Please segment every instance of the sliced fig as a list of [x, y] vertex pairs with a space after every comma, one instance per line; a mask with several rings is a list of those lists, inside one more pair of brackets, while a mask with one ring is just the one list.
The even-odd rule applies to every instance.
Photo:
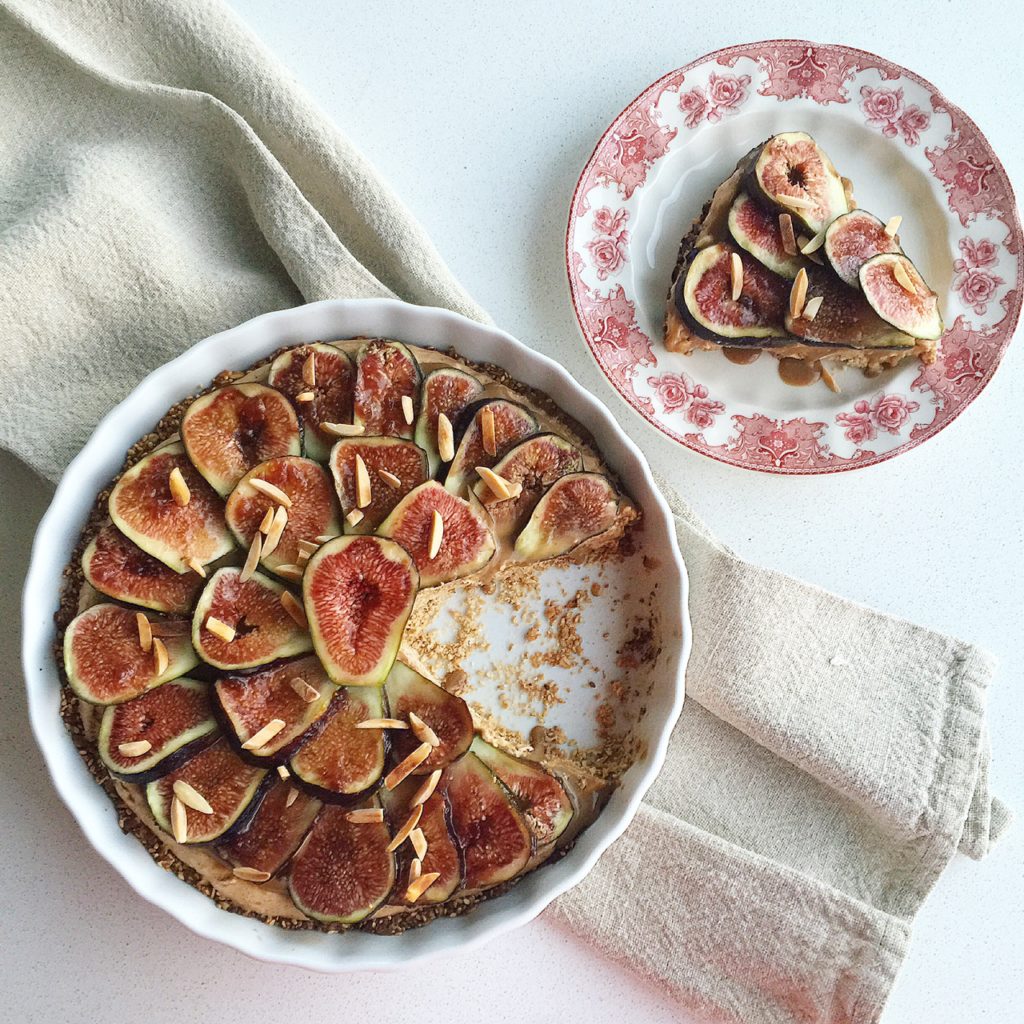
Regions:
[[729, 232], [736, 244], [773, 272], [791, 281], [808, 261], [802, 257], [786, 252], [779, 224], [779, 215], [751, 199], [746, 193], [740, 191], [729, 210], [728, 219]]
[[474, 740], [471, 750], [512, 793], [518, 801], [538, 847], [543, 847], [556, 841], [569, 825], [574, 813], [571, 797], [558, 779], [535, 762], [515, 757], [489, 744], [478, 736]]
[[830, 265], [840, 279], [847, 285], [856, 289], [860, 289], [859, 270], [868, 259], [883, 253], [902, 253], [897, 237], [886, 234], [885, 225], [876, 217], [864, 209], [855, 209], [836, 218], [826, 229], [823, 251]]
[[[396, 661], [384, 686], [391, 717], [406, 721], [413, 712], [432, 729], [440, 743], [414, 771], [414, 775], [426, 775], [438, 768], [443, 768], [465, 754], [473, 740], [474, 730], [472, 716], [465, 701], [427, 679], [403, 663]], [[396, 762], [401, 761], [423, 742], [413, 729], [392, 731], [391, 742]]]
[[[331, 452], [330, 467], [342, 511], [345, 516], [357, 508], [363, 516], [355, 525], [346, 521], [345, 532], [355, 534], [373, 533], [406, 494], [428, 478], [427, 455], [417, 444], [404, 439], [387, 437], [360, 438], [339, 440]], [[356, 482], [356, 456], [361, 458], [367, 470], [370, 488], [369, 504], [359, 506]], [[398, 478], [398, 483], [383, 477], [382, 472]]]
[[240, 480], [228, 499], [225, 513], [228, 524], [239, 543], [247, 549], [269, 509], [277, 510], [278, 501], [257, 489], [262, 481], [282, 491], [292, 503], [285, 508], [287, 521], [278, 542], [266, 556], [261, 557], [261, 564], [272, 572], [283, 566], [293, 566], [300, 561], [300, 542], [315, 542], [317, 537], [324, 535], [338, 535], [341, 531], [333, 489], [329, 475], [318, 463], [306, 458], [287, 456], [269, 460], [253, 468]]
[[[301, 654], [312, 649], [310, 634], [298, 625], [281, 602], [286, 588], [263, 574], [255, 573], [243, 583], [240, 568], [226, 567], [217, 571], [204, 588], [196, 607], [192, 622], [192, 644], [201, 658], [214, 667], [229, 670], [255, 667], [279, 659]], [[234, 631], [234, 637], [229, 640], [209, 629], [211, 616]]]
[[184, 675], [199, 663], [187, 634], [187, 620], [162, 620], [181, 633], [159, 637], [168, 657], [163, 672], [158, 671], [160, 652], [155, 646], [146, 651], [141, 647], [136, 612], [114, 604], [101, 603], [87, 609], [69, 623], [64, 636], [64, 665], [69, 684], [77, 696], [92, 704], [111, 705], [130, 700], [168, 681]]
[[[112, 774], [125, 781], [137, 783], [149, 782], [176, 768], [218, 737], [217, 724], [210, 705], [208, 684], [188, 678], [179, 678], [126, 702], [109, 707], [103, 712], [96, 744], [100, 758]], [[132, 746], [145, 747], [149, 747], [135, 754]]]
[[484, 890], [512, 879], [524, 870], [533, 852], [532, 835], [509, 790], [477, 756], [470, 752], [445, 770], [441, 785], [449, 800], [452, 829], [463, 855], [465, 889], [471, 891]]
[[[449, 809], [447, 797], [442, 791], [436, 789], [425, 802], [416, 827], [422, 830], [427, 846], [426, 854], [421, 861], [421, 874], [439, 873], [439, 877], [416, 901], [417, 906], [439, 904], [450, 898], [460, 887], [462, 880], [461, 854], [451, 830]], [[412, 800], [422, 783], [419, 779], [409, 778], [393, 791], [381, 790], [380, 795], [392, 832], [397, 832], [413, 810]], [[399, 848], [399, 883], [390, 902], [397, 904], [406, 904], [405, 892], [411, 882], [410, 869], [415, 853], [411, 843], [405, 842]]]
[[552, 433], [534, 435], [511, 450], [494, 466], [494, 472], [508, 483], [514, 491], [511, 498], [500, 498], [484, 480], [479, 480], [474, 489], [476, 495], [490, 513], [499, 536], [517, 535], [525, 525], [543, 494], [555, 481], [568, 474], [583, 471], [583, 460], [579, 449], [560, 436]]
[[350, 803], [363, 797], [378, 786], [384, 772], [388, 741], [386, 732], [381, 729], [360, 729], [357, 724], [368, 719], [381, 719], [385, 713], [382, 689], [372, 687], [342, 687], [335, 692], [326, 712], [319, 721], [313, 734], [291, 758], [290, 771], [299, 785], [326, 802]]
[[179, 781], [186, 783], [209, 804], [212, 814], [185, 806], [186, 831], [182, 841], [187, 845], [202, 845], [221, 840], [244, 829], [255, 813], [265, 793], [266, 769], [247, 764], [232, 749], [226, 739], [222, 738], [173, 771], [146, 786], [146, 794], [148, 805], [158, 826], [169, 835], [174, 836], [171, 805], [174, 798], [174, 784]]
[[345, 536], [333, 539], [318, 549], [309, 561], [303, 579], [303, 596], [314, 647], [330, 678], [338, 684], [379, 686], [383, 683], [395, 659], [416, 594], [419, 578], [413, 559], [400, 545], [389, 539]]
[[[732, 346], [751, 344], [762, 347], [780, 344], [785, 335], [783, 323], [791, 286], [789, 281], [768, 269], [748, 254], [724, 244], [713, 244], [692, 254], [685, 274], [680, 274], [675, 284], [675, 303], [680, 316], [695, 333], [707, 339]], [[743, 277], [739, 299], [732, 299], [732, 257], [734, 253], [740, 256]]]
[[[323, 922], [353, 924], [363, 920], [384, 904], [396, 882], [395, 856], [387, 850], [391, 837], [386, 824], [349, 821], [347, 808], [326, 805], [320, 812], [306, 841], [293, 858], [289, 875], [289, 890], [294, 903], [307, 916]], [[367, 808], [380, 806], [375, 800], [366, 804]]]
[[794, 319], [787, 311], [786, 328], [792, 335], [811, 345], [887, 349], [913, 346], [914, 340], [885, 322], [874, 312], [862, 293], [844, 285], [829, 268], [813, 267], [808, 275], [807, 301], [821, 296], [822, 302], [812, 320], [802, 316]]
[[[430, 480], [414, 489], [397, 506], [379, 528], [378, 533], [396, 541], [412, 555], [419, 572], [420, 586], [426, 588], [459, 578], [476, 571], [489, 562], [495, 553], [495, 540], [486, 517], [478, 507], [450, 493], [440, 483]], [[431, 557], [432, 539], [436, 537], [435, 512], [439, 515], [442, 525], [436, 553]]]
[[[464, 425], [456, 452], [445, 478], [445, 487], [451, 493], [464, 497], [468, 496], [470, 483], [476, 479], [475, 469], [479, 466], [491, 467], [515, 445], [538, 431], [538, 424], [533, 414], [522, 405], [502, 399], [489, 399], [470, 406], [464, 414]], [[485, 442], [483, 422], [486, 416], [494, 420], [494, 443], [490, 443], [488, 434]]]
[[200, 473], [222, 497], [226, 497], [246, 473], [255, 466], [272, 458], [301, 454], [300, 430], [294, 408], [281, 392], [261, 384], [245, 383], [220, 388], [194, 401], [182, 417], [180, 432], [188, 456]]
[[[355, 369], [348, 354], [331, 345], [316, 343], [291, 349], [279, 355], [271, 365], [268, 383], [288, 396], [294, 403], [303, 426], [303, 448], [306, 456], [320, 462], [327, 462], [334, 439], [320, 428], [321, 423], [351, 423]], [[312, 359], [312, 373], [306, 364]], [[304, 401], [297, 401], [301, 394]]]
[[312, 825], [323, 804], [316, 798], [295, 789], [289, 781], [277, 781], [271, 785], [246, 829], [233, 837], [217, 851], [232, 865], [273, 876], [282, 869], [299, 847]]
[[515, 556], [524, 561], [536, 561], [553, 558], [571, 550], [581, 543], [610, 529], [616, 522], [620, 501], [618, 493], [607, 478], [599, 474], [586, 472], [570, 474], [559, 479], [544, 493], [515, 542]]
[[[335, 689], [315, 656], [307, 657], [275, 665], [255, 673], [222, 677], [214, 685], [214, 694], [219, 717], [224, 722], [226, 731], [241, 746], [243, 758], [259, 763], [282, 764], [300, 744], [327, 708]], [[243, 746], [275, 719], [285, 725], [262, 745], [247, 750]]]
[[887, 253], [873, 257], [863, 264], [859, 272], [861, 287], [870, 305], [885, 322], [914, 338], [926, 340], [938, 340], [943, 333], [944, 325], [938, 306], [938, 297], [928, 286], [912, 262], [904, 255]]
[[[418, 362], [406, 346], [399, 342], [374, 339], [364, 344], [357, 354], [353, 421], [364, 428], [364, 434], [412, 438], [421, 373]], [[403, 398], [408, 398], [412, 405], [412, 415], [407, 415], [403, 405]]]
[[[185, 573], [193, 567], [190, 563], [205, 565], [228, 553], [235, 545], [224, 519], [224, 503], [189, 461], [181, 444], [173, 443], [150, 453], [125, 472], [112, 489], [108, 503], [110, 516], [117, 529], [140, 548], [178, 573]], [[179, 505], [172, 494], [169, 480], [174, 469], [180, 473], [189, 491], [188, 504]]]
[[849, 207], [844, 183], [830, 159], [810, 136], [802, 132], [789, 132], [774, 136], [761, 145], [753, 159], [745, 181], [746, 190], [770, 209], [789, 213], [813, 235], [823, 231], [832, 220], [848, 211]]
[[475, 376], [463, 370], [452, 367], [442, 367], [429, 372], [423, 380], [421, 391], [421, 409], [416, 423], [414, 436], [417, 444], [427, 453], [430, 476], [435, 476], [440, 468], [447, 460], [442, 459], [438, 448], [437, 431], [439, 416], [444, 413], [451, 425], [459, 423], [465, 411], [482, 394], [483, 386]]
[[189, 613], [204, 582], [197, 573], [179, 574], [141, 549], [109, 523], [101, 529], [86, 548], [82, 558], [82, 568], [86, 579], [95, 589], [111, 598], [158, 611], [180, 613]]

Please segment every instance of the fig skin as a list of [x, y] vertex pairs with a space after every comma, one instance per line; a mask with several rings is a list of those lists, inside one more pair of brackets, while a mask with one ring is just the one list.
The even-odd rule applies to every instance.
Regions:
[[[353, 422], [364, 427], [364, 435], [412, 438], [418, 402], [421, 372], [418, 362], [409, 349], [400, 342], [374, 338], [363, 345], [356, 355], [356, 378], [353, 407]], [[409, 397], [413, 403], [413, 423], [407, 421], [402, 404], [402, 397]]]
[[288, 398], [275, 389], [255, 382], [225, 386], [195, 400], [182, 417], [180, 432], [185, 449], [196, 468], [221, 497], [226, 497], [249, 470], [269, 459], [301, 453], [300, 429], [295, 411]]
[[[459, 422], [455, 423], [457, 442], [456, 452], [443, 482], [447, 491], [465, 499], [471, 493], [470, 483], [477, 478], [475, 470], [478, 466], [492, 467], [513, 447], [538, 431], [538, 423], [533, 413], [518, 403], [503, 399], [486, 399], [468, 406]], [[495, 453], [488, 453], [483, 446], [481, 415], [488, 408], [495, 419]]]
[[599, 474], [586, 472], [566, 475], [551, 485], [541, 498], [526, 525], [515, 540], [515, 555], [522, 561], [535, 561], [553, 558], [569, 552], [582, 543], [610, 529], [615, 524], [620, 506], [619, 495], [607, 478]]
[[421, 388], [421, 409], [415, 425], [414, 440], [427, 453], [429, 477], [435, 477], [443, 464], [437, 442], [437, 426], [440, 414], [446, 415], [453, 426], [461, 422], [466, 411], [483, 392], [483, 386], [476, 377], [464, 370], [450, 367], [442, 367], [429, 372], [424, 379]]

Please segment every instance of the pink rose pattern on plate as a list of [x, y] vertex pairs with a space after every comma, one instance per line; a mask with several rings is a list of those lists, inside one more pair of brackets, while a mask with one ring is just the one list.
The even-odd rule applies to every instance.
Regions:
[[[967, 406], [990, 379], [1014, 331], [1024, 289], [1020, 226], [1010, 185], [999, 162], [974, 124], [923, 79], [879, 57], [856, 49], [791, 40], [777, 40], [720, 50], [663, 77], [638, 97], [606, 132], [577, 184], [567, 238], [572, 297], [585, 338], [600, 366], [628, 403], [653, 424], [688, 447], [730, 464], [779, 473], [827, 473], [882, 461], [932, 436]], [[646, 183], [652, 167], [691, 131], [701, 130], [765, 100], [809, 102], [822, 106], [841, 105], [857, 112], [865, 125], [924, 157], [914, 157], [945, 193], [948, 206], [963, 227], [977, 232], [960, 238], [953, 279], [944, 306], [950, 320], [935, 364], [906, 367], [917, 375], [901, 390], [890, 386], [868, 398], [850, 398], [846, 408], [823, 416], [784, 418], [732, 410], [687, 373], [676, 372], [678, 361], [653, 344], [638, 323], [629, 263], [631, 199]], [[603, 197], [591, 219], [591, 193]], [[609, 187], [621, 198], [609, 205]], [[585, 224], [581, 239], [575, 241], [576, 226]]]

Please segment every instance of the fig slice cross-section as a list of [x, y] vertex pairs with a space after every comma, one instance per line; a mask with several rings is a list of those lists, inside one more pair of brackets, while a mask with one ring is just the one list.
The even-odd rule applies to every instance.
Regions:
[[[365, 343], [357, 353], [353, 417], [354, 423], [361, 426], [365, 435], [382, 435], [412, 439], [421, 375], [419, 364], [408, 348], [400, 342], [375, 339]], [[406, 408], [411, 404], [412, 417], [406, 414]]]
[[412, 556], [395, 541], [376, 537], [346, 536], [330, 540], [316, 551], [310, 559], [303, 577], [303, 596], [314, 647], [330, 678], [338, 684], [379, 686], [383, 683], [395, 659], [419, 584], [419, 577]]
[[[222, 677], [213, 685], [217, 712], [230, 736], [234, 738], [244, 759], [272, 764], [283, 763], [300, 744], [327, 709], [335, 688], [324, 672], [317, 658], [313, 655], [273, 665], [260, 671]], [[259, 747], [248, 749], [243, 747], [271, 721], [283, 721], [283, 727]]]
[[442, 460], [438, 445], [438, 424], [440, 415], [444, 414], [453, 427], [461, 422], [464, 413], [483, 391], [482, 385], [476, 377], [466, 371], [453, 367], [441, 367], [433, 370], [425, 376], [421, 389], [421, 408], [415, 427], [415, 441], [427, 453], [430, 476], [435, 476], [440, 468], [447, 460]]
[[915, 266], [906, 256], [899, 253], [882, 253], [866, 261], [859, 270], [859, 280], [865, 296], [873, 309], [886, 323], [913, 338], [934, 341], [940, 338], [944, 329], [936, 293], [931, 290]]
[[321, 429], [321, 423], [351, 423], [355, 369], [348, 354], [328, 344], [316, 343], [291, 349], [278, 355], [271, 365], [268, 383], [288, 396], [295, 404], [303, 426], [303, 443], [306, 456], [319, 462], [327, 462], [334, 438]]
[[884, 253], [902, 253], [897, 236], [886, 234], [886, 225], [866, 210], [857, 209], [838, 217], [828, 226], [825, 235], [823, 252], [832, 268], [841, 280], [850, 287], [860, 290], [859, 272], [864, 263], [874, 256]]
[[[534, 414], [520, 404], [503, 399], [491, 398], [475, 403], [467, 408], [456, 428], [459, 433], [457, 449], [444, 480], [446, 490], [460, 497], [468, 497], [471, 482], [476, 479], [476, 466], [491, 468], [513, 447], [538, 431], [538, 425]], [[493, 443], [490, 439], [490, 425], [485, 435], [484, 421], [493, 425]]]
[[258, 383], [245, 383], [223, 387], [199, 398], [189, 406], [182, 418], [180, 432], [188, 456], [201, 474], [222, 497], [226, 497], [249, 469], [272, 458], [288, 455], [299, 455], [301, 451], [298, 419], [290, 401], [279, 391]]
[[167, 654], [167, 666], [160, 672], [158, 649], [153, 645], [147, 652], [141, 647], [136, 612], [118, 605], [103, 603], [87, 608], [69, 624], [65, 632], [63, 646], [65, 671], [72, 690], [86, 702], [101, 705], [117, 704], [137, 697], [144, 692], [185, 674], [199, 663], [188, 636], [187, 619], [152, 620], [166, 623], [178, 635], [164, 635], [159, 638]]
[[[347, 808], [326, 805], [320, 812], [307, 839], [293, 858], [289, 873], [289, 889], [296, 906], [308, 916], [323, 922], [354, 924], [369, 916], [383, 904], [391, 893], [396, 879], [395, 856], [387, 850], [391, 837], [385, 823], [357, 822], [349, 821]], [[366, 803], [366, 808], [379, 807], [377, 800]]]
[[[199, 656], [210, 665], [227, 670], [250, 668], [307, 652], [313, 647], [308, 631], [298, 625], [281, 602], [286, 588], [263, 574], [255, 573], [243, 583], [239, 568], [226, 567], [217, 571], [204, 588], [196, 607], [192, 622], [192, 643]], [[211, 630], [208, 621], [211, 616], [234, 632], [233, 638], [229, 640]]]
[[[450, 493], [437, 481], [428, 481], [413, 490], [401, 500], [378, 530], [380, 536], [392, 538], [411, 554], [417, 566], [421, 587], [430, 587], [465, 576], [480, 569], [490, 561], [496, 550], [495, 540], [489, 523], [481, 508]], [[436, 553], [431, 556], [431, 544], [436, 532], [435, 513], [440, 517], [441, 531]]]
[[300, 541], [315, 543], [317, 537], [324, 535], [338, 535], [341, 531], [331, 479], [324, 468], [310, 459], [293, 456], [284, 456], [266, 461], [251, 469], [238, 483], [227, 500], [226, 517], [229, 527], [241, 546], [248, 549], [269, 508], [276, 511], [278, 502], [256, 487], [252, 481], [262, 481], [283, 492], [291, 504], [285, 508], [287, 522], [275, 547], [261, 559], [261, 564], [272, 573], [282, 566], [295, 566], [300, 560]]
[[729, 233], [738, 245], [771, 271], [789, 280], [794, 279], [800, 268], [806, 266], [808, 261], [800, 255], [787, 253], [779, 223], [779, 214], [754, 201], [745, 192], [740, 192], [730, 207], [728, 218]]
[[[146, 456], [124, 473], [112, 489], [108, 504], [110, 517], [120, 532], [146, 552], [178, 573], [190, 571], [190, 562], [205, 565], [227, 554], [235, 545], [224, 519], [224, 503], [188, 459], [182, 444], [174, 443], [162, 447]], [[181, 473], [190, 493], [188, 503], [182, 506], [175, 501], [169, 482], [171, 472], [176, 469]]]
[[90, 542], [83, 553], [82, 565], [85, 578], [96, 590], [113, 599], [158, 611], [182, 614], [191, 612], [195, 599], [203, 585], [203, 579], [195, 572], [178, 573], [137, 546], [111, 524], [106, 524]]
[[515, 542], [515, 555], [523, 561], [535, 561], [553, 558], [568, 552], [586, 540], [596, 537], [612, 528], [617, 521], [620, 504], [619, 495], [608, 479], [600, 474], [585, 472], [569, 474], [556, 481], [543, 495]]

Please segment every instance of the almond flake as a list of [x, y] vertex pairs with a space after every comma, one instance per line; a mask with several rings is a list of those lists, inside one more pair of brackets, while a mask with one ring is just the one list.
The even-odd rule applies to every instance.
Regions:
[[441, 769], [436, 769], [431, 773], [413, 796], [411, 802], [411, 806], [416, 806], [424, 804], [430, 797], [433, 793], [440, 779], [442, 773]]
[[275, 511], [273, 507], [268, 507], [259, 526], [259, 532], [265, 535], [269, 532], [273, 522]]
[[403, 395], [401, 399], [401, 405], [405, 421], [408, 425], [412, 425], [415, 419], [415, 410], [413, 400], [409, 395]]
[[416, 856], [410, 864], [409, 873], [409, 882], [410, 884], [418, 879], [422, 873], [422, 862], [420, 858]]
[[357, 809], [347, 812], [345, 816], [347, 821], [357, 824], [383, 823], [384, 818], [383, 809], [379, 807], [373, 808], [363, 808]]
[[486, 405], [480, 413], [480, 421], [482, 442], [485, 452], [494, 457], [497, 453], [495, 423], [493, 409]]
[[298, 549], [302, 552], [308, 555], [314, 554], [320, 545], [320, 543], [307, 540], [298, 540]]
[[893, 276], [897, 282], [906, 292], [916, 295], [916, 289], [904, 265], [900, 262], [893, 263]]
[[293, 785], [289, 790], [285, 803], [285, 807], [288, 808], [292, 806], [298, 797], [299, 793], [297, 789]]
[[401, 479], [395, 474], [387, 470], [379, 470], [377, 475], [386, 483], [394, 489], [400, 489], [403, 485]]
[[440, 551], [444, 533], [444, 522], [440, 512], [436, 508], [432, 511], [431, 526], [429, 535], [428, 550], [428, 559], [434, 559]]
[[733, 301], [738, 300], [742, 291], [743, 281], [743, 268], [742, 261], [738, 253], [732, 252], [730, 255], [730, 265], [731, 297]]
[[398, 719], [390, 718], [370, 718], [362, 721], [356, 724], [354, 728], [361, 729], [405, 730], [409, 728], [407, 723]]
[[488, 467], [478, 466], [475, 470], [495, 497], [500, 500], [506, 500], [513, 497], [513, 485], [507, 480]]
[[233, 868], [233, 875], [241, 880], [256, 883], [262, 883], [267, 881], [271, 878], [271, 874], [265, 871], [245, 866], [238, 866]]
[[280, 488], [272, 483], [260, 478], [250, 478], [249, 483], [254, 489], [268, 497], [277, 504], [287, 508], [291, 508], [293, 503], [289, 495]]
[[416, 854], [416, 857], [421, 860], [425, 858], [427, 852], [428, 846], [426, 838], [422, 828], [416, 827], [410, 834], [410, 841]]
[[433, 749], [429, 743], [422, 743], [386, 776], [384, 781], [385, 787], [389, 790], [393, 790], [421, 764], [429, 757]]
[[263, 746], [271, 740], [280, 732], [285, 728], [286, 723], [280, 719], [276, 718], [271, 720], [242, 744], [242, 749], [247, 750], [252, 750], [257, 749]]
[[224, 622], [215, 616], [209, 615], [205, 622], [205, 628], [211, 633], [222, 640], [226, 643], [231, 643], [235, 639], [236, 631], [232, 626]]
[[183, 476], [179, 467], [175, 466], [170, 472], [168, 481], [170, 493], [176, 505], [180, 507], [188, 506], [191, 495], [190, 490]]
[[298, 582], [302, 580], [304, 573], [304, 566], [292, 563], [285, 563], [275, 567], [274, 571], [276, 574], [294, 582]]
[[314, 539], [318, 545], [322, 545], [334, 539], [336, 535], [331, 535], [323, 534], [318, 536]]
[[213, 814], [213, 808], [205, 798], [192, 786], [181, 778], [174, 782], [172, 787], [174, 795], [185, 806], [205, 815]]
[[779, 195], [777, 198], [780, 203], [792, 209], [803, 210], [811, 210], [816, 209], [818, 204], [813, 201], [801, 196]]
[[422, 814], [422, 805], [416, 807], [396, 833], [387, 847], [387, 852], [393, 852], [406, 841], [411, 833], [416, 827]]
[[793, 223], [791, 215], [787, 213], [779, 214], [778, 222], [784, 251], [789, 255], [797, 256], [798, 250], [794, 230]]
[[808, 285], [808, 277], [805, 269], [801, 268], [798, 272], [795, 279], [791, 290], [789, 302], [790, 314], [794, 319], [798, 319], [803, 311]]
[[167, 670], [169, 663], [169, 658], [167, 649], [162, 640], [154, 636], [152, 643], [152, 649], [155, 661], [155, 670], [158, 677], [163, 675]]
[[302, 371], [302, 376], [303, 382], [311, 387], [316, 385], [316, 376], [315, 353], [311, 352], [304, 361]]
[[295, 401], [301, 404], [310, 403], [315, 400], [315, 392], [311, 391], [305, 391], [298, 393], [295, 397]]
[[442, 462], [447, 463], [452, 461], [455, 453], [453, 427], [449, 417], [444, 413], [439, 413], [437, 427], [437, 443], [439, 456]]
[[422, 875], [410, 884], [406, 891], [406, 899], [411, 903], [415, 903], [437, 880], [440, 876], [440, 872], [431, 872]]
[[277, 547], [287, 523], [288, 517], [287, 511], [283, 505], [278, 505], [275, 510], [273, 520], [263, 545], [262, 557], [265, 559], [270, 556]]
[[799, 249], [803, 255], [809, 255], [815, 252], [824, 244], [825, 238], [825, 231], [821, 231]]
[[362, 435], [365, 429], [362, 424], [346, 424], [330, 422], [323, 422], [319, 424], [319, 429], [330, 436], [339, 437], [349, 437]]
[[282, 764], [277, 766], [276, 772], [282, 780], [287, 780], [290, 776], [290, 771], [286, 766]]
[[188, 831], [187, 812], [185, 806], [176, 795], [172, 797], [170, 812], [170, 819], [173, 837], [177, 843], [184, 843], [187, 839]]
[[303, 551], [298, 551], [296, 566], [300, 568], [304, 567], [305, 563], [308, 562], [311, 557], [310, 553]]
[[190, 569], [196, 573], [202, 578], [206, 579], [207, 575], [205, 567], [201, 561], [194, 557], [190, 557], [186, 563]]
[[125, 742], [118, 745], [118, 750], [120, 754], [126, 757], [136, 757], [141, 756], [149, 752], [152, 748], [152, 744], [147, 740], [140, 740], [136, 741]]
[[239, 577], [240, 581], [244, 583], [250, 579], [256, 570], [262, 554], [263, 536], [258, 530], [254, 535], [244, 564]]
[[822, 380], [833, 393], [840, 393], [840, 388], [835, 379], [823, 363], [819, 361], [818, 366]]
[[903, 217], [898, 215], [890, 218], [884, 226], [884, 234], [891, 238], [895, 237], [902, 222]]
[[813, 321], [822, 306], [823, 300], [823, 296], [814, 296], [806, 302], [802, 314], [802, 318], [808, 321]]
[[421, 742], [427, 743], [433, 748], [440, 746], [440, 741], [434, 730], [419, 716], [413, 712], [409, 712], [409, 719], [410, 725], [414, 734]]
[[363, 520], [364, 516], [363, 512], [357, 508], [353, 508], [346, 516], [346, 522], [353, 527], [359, 524]]
[[146, 615], [142, 612], [136, 612], [136, 622], [140, 648], [145, 653], [150, 653], [152, 648], [153, 636], [151, 625]]
[[365, 462], [357, 452], [355, 456], [354, 468], [355, 482], [356, 504], [359, 509], [367, 507], [371, 502], [372, 498], [370, 477]]
[[286, 613], [290, 616], [297, 626], [304, 630], [308, 630], [308, 621], [302, 605], [291, 592], [286, 590], [281, 593], [280, 602]]
[[305, 680], [298, 677], [294, 677], [288, 682], [295, 693], [306, 703], [312, 703], [319, 699], [320, 693], [318, 689], [310, 684]]

